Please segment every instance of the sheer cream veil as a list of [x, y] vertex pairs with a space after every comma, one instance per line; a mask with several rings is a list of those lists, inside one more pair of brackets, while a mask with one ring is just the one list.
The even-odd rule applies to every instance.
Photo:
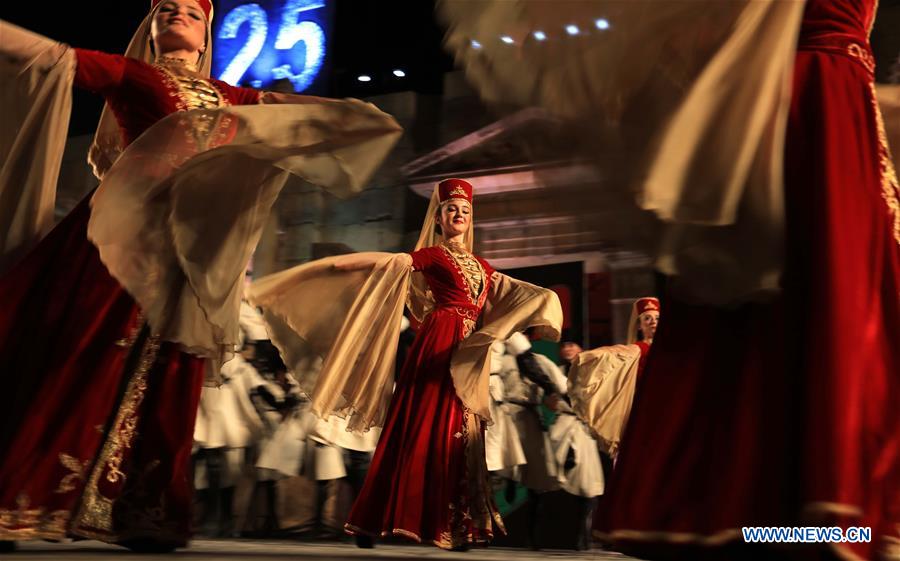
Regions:
[[638, 341], [637, 333], [639, 325], [639, 316], [636, 304], [632, 304], [631, 312], [627, 326], [627, 336], [626, 340], [627, 344], [634, 344]]

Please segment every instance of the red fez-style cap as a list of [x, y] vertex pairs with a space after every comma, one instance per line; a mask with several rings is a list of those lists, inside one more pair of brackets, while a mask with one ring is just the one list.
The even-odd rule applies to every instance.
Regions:
[[442, 181], [438, 184], [439, 198], [442, 204], [452, 199], [461, 199], [473, 204], [473, 186], [468, 182], [462, 179], [450, 178]]

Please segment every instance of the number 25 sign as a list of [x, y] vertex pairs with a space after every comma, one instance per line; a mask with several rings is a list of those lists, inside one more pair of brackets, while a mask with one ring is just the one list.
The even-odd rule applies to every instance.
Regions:
[[322, 72], [327, 50], [327, 36], [330, 25], [330, 10], [326, 0], [276, 0], [256, 3], [224, 2], [227, 11], [214, 30], [214, 74], [229, 84], [248, 83], [255, 87], [264, 87], [276, 80], [289, 79], [297, 93], [309, 89]]

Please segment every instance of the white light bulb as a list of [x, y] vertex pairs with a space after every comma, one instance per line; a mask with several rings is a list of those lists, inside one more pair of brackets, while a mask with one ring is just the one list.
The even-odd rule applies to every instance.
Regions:
[[565, 31], [570, 35], [577, 35], [579, 32], [579, 28], [575, 25], [571, 24], [566, 26]]
[[393, 76], [401, 78], [406, 76], [406, 74], [403, 70], [399, 69], [395, 69], [394, 71], [393, 69]]
[[481, 43], [475, 40], [471, 40], [471, 47], [476, 50], [481, 48], [482, 47]]
[[532, 34], [536, 40], [541, 41], [545, 40], [547, 36], [544, 32], [540, 31], [536, 31]]
[[367, 75], [362, 75], [358, 76], [357, 80], [361, 82], [369, 82], [372, 80], [371, 76]]
[[513, 44], [514, 42], [513, 38], [509, 36], [501, 36], [501, 41], [502, 41], [507, 44]]
[[597, 29], [602, 30], [606, 30], [610, 28], [610, 24], [608, 20], [604, 18], [600, 18], [595, 21], [595, 25]]

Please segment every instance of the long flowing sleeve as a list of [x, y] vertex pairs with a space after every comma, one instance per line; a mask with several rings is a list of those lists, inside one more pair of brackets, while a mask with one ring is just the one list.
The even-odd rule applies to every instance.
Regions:
[[589, 427], [601, 446], [612, 457], [616, 456], [619, 444], [630, 413], [634, 395], [641, 353], [637, 345], [616, 345], [608, 347], [603, 347], [579, 353], [569, 370], [568, 392], [574, 412]]
[[777, 288], [783, 242], [783, 145], [790, 95], [790, 76], [804, 5], [802, 1], [762, 0], [717, 1], [525, 0], [441, 0], [438, 11], [448, 23], [447, 46], [484, 98], [522, 106], [538, 106], [571, 121], [581, 143], [571, 149], [600, 166], [609, 179], [601, 186], [629, 218], [631, 228], [616, 232], [622, 243], [655, 254], [660, 271], [679, 276], [679, 287], [697, 300], [723, 305]]
[[75, 56], [71, 49], [64, 45], [0, 20], [0, 106], [3, 112], [3, 125], [0, 129], [0, 271], [7, 266], [41, 238], [52, 227], [57, 181], [66, 139], [71, 109], [71, 89], [75, 65]]
[[453, 354], [451, 361], [451, 374], [457, 394], [467, 408], [487, 420], [491, 421], [489, 387], [491, 346], [497, 341], [504, 342], [514, 333], [523, 331], [530, 327], [535, 329], [538, 337], [554, 340], [559, 340], [563, 318], [561, 306], [557, 295], [552, 291], [512, 278], [500, 273], [494, 273], [488, 297], [482, 313], [482, 326], [462, 342]]
[[365, 252], [322, 259], [265, 277], [252, 284], [249, 293], [252, 302], [263, 309], [273, 343], [278, 347], [302, 389], [310, 398], [312, 412], [322, 419], [334, 415], [346, 418], [348, 430], [363, 431], [383, 424], [392, 392], [395, 358], [403, 311], [409, 289], [412, 260], [409, 254]]
[[128, 146], [105, 175], [93, 198], [87, 237], [97, 246], [104, 265], [138, 302], [152, 329], [165, 340], [179, 343], [195, 355], [225, 360], [239, 341], [238, 319], [245, 267], [259, 239], [271, 208], [290, 175], [295, 175], [338, 196], [348, 196], [365, 188], [368, 180], [402, 132], [393, 117], [359, 100], [306, 100], [296, 103], [253, 104], [175, 113], [159, 121]]

